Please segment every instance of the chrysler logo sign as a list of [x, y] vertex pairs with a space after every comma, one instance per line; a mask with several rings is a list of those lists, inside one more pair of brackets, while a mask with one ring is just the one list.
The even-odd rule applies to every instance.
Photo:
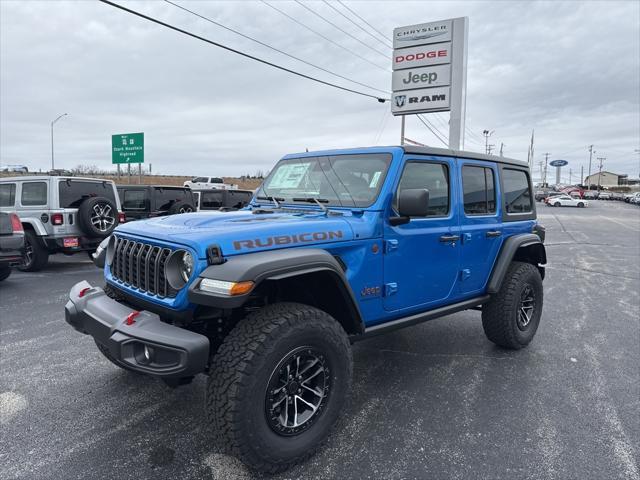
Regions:
[[403, 48], [418, 45], [423, 45], [451, 41], [452, 25], [451, 19], [445, 21], [407, 26], [394, 29], [393, 40], [394, 44], [394, 48]]

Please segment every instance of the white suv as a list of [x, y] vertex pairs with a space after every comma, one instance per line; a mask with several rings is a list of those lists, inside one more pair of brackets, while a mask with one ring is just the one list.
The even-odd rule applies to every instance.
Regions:
[[112, 181], [91, 178], [44, 176], [23, 176], [0, 179], [0, 211], [15, 212], [20, 216], [25, 232], [25, 264], [18, 268], [24, 271], [38, 271], [46, 265], [50, 254], [59, 253], [70, 254], [80, 252], [92, 253], [104, 238], [110, 235], [118, 224], [124, 219], [115, 185]]

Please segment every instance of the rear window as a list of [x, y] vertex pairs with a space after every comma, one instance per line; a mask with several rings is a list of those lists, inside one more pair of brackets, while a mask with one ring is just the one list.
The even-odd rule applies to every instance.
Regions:
[[15, 204], [15, 198], [16, 184], [10, 183], [6, 183], [4, 184], [0, 184], [0, 207], [13, 207]]
[[124, 194], [122, 196], [122, 206], [123, 210], [143, 210], [146, 208], [145, 197], [145, 190], [124, 190]]
[[21, 202], [22, 206], [41, 206], [47, 204], [47, 183], [43, 182], [26, 182], [22, 184]]
[[164, 211], [170, 209], [172, 205], [178, 202], [187, 202], [191, 204], [194, 204], [191, 192], [188, 192], [184, 189], [160, 188], [155, 188], [155, 198], [156, 210]]
[[247, 205], [253, 196], [253, 192], [228, 190], [227, 206], [233, 208], [242, 208]]
[[59, 181], [59, 198], [60, 208], [78, 208], [83, 201], [89, 198], [96, 197], [104, 197], [116, 203], [113, 185], [108, 182], [71, 180]]
[[210, 191], [206, 192], [201, 192], [201, 202], [200, 209], [215, 209], [219, 208], [223, 206], [223, 199], [224, 191]]
[[211, 178], [211, 182], [209, 183], [219, 184], [223, 184], [224, 182], [222, 178], [212, 177]]
[[505, 209], [507, 213], [515, 214], [520, 213], [528, 213], [532, 212], [532, 197], [530, 189], [528, 176], [525, 171], [504, 168], [502, 172], [502, 176], [505, 202]]

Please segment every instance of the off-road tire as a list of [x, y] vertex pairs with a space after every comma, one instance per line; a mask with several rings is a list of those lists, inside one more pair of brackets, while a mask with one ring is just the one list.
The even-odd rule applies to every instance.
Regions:
[[113, 364], [118, 367], [133, 373], [139, 374], [139, 372], [135, 371], [125, 364], [121, 362], [112, 356], [108, 348], [102, 345], [94, 340], [95, 343], [98, 349], [103, 355], [108, 360]]
[[[104, 238], [110, 235], [117, 226], [119, 222], [119, 217], [117, 207], [115, 203], [109, 199], [104, 197], [91, 197], [83, 201], [79, 206], [77, 216], [79, 229], [89, 237], [94, 238]], [[110, 224], [100, 224], [100, 227], [91, 222], [93, 217], [101, 217], [94, 209], [97, 205], [99, 209], [109, 208], [108, 213], [105, 214], [105, 218], [108, 216]], [[103, 225], [105, 229], [101, 229]]]
[[0, 281], [3, 281], [9, 277], [11, 273], [11, 267], [9, 266], [0, 266]]
[[[537, 267], [532, 264], [514, 261], [508, 268], [499, 291], [482, 308], [482, 322], [485, 334], [490, 341], [502, 347], [510, 349], [520, 349], [529, 344], [533, 338], [539, 325], [543, 306], [543, 292], [542, 279]], [[534, 297], [534, 306], [531, 318], [526, 327], [519, 326], [519, 312], [521, 301], [521, 296], [528, 286], [532, 289]]]
[[[267, 306], [243, 319], [229, 334], [214, 356], [207, 386], [206, 406], [208, 422], [220, 448], [237, 457], [252, 469], [267, 473], [277, 473], [309, 458], [328, 435], [339, 413], [350, 388], [352, 372], [352, 356], [348, 337], [341, 325], [325, 312], [310, 306], [294, 303], [281, 303]], [[330, 383], [325, 405], [314, 414], [319, 416], [304, 430], [288, 437], [274, 431], [267, 417], [267, 393], [270, 380], [287, 356], [304, 346], [322, 352], [326, 376]]]
[[169, 209], [168, 214], [171, 215], [183, 213], [190, 213], [196, 211], [195, 207], [189, 202], [180, 201], [173, 204]]
[[[48, 264], [49, 253], [34, 232], [26, 229], [25, 234], [25, 249], [24, 262], [17, 267], [20, 270], [26, 272], [35, 272], [40, 270]], [[31, 252], [30, 259], [28, 252], [31, 248]]]

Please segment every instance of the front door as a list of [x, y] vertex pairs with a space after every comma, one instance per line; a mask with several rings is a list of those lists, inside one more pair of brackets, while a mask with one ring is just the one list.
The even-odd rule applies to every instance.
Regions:
[[385, 221], [384, 234], [385, 241], [384, 274], [385, 281], [384, 302], [385, 309], [389, 311], [410, 311], [445, 303], [455, 294], [459, 265], [460, 248], [457, 203], [457, 191], [454, 171], [456, 162], [451, 157], [407, 157], [406, 163], [397, 185], [393, 203], [396, 216], [398, 192], [404, 189], [418, 189], [425, 188], [429, 190], [429, 214], [425, 217], [414, 217], [406, 224], [394, 226]]

